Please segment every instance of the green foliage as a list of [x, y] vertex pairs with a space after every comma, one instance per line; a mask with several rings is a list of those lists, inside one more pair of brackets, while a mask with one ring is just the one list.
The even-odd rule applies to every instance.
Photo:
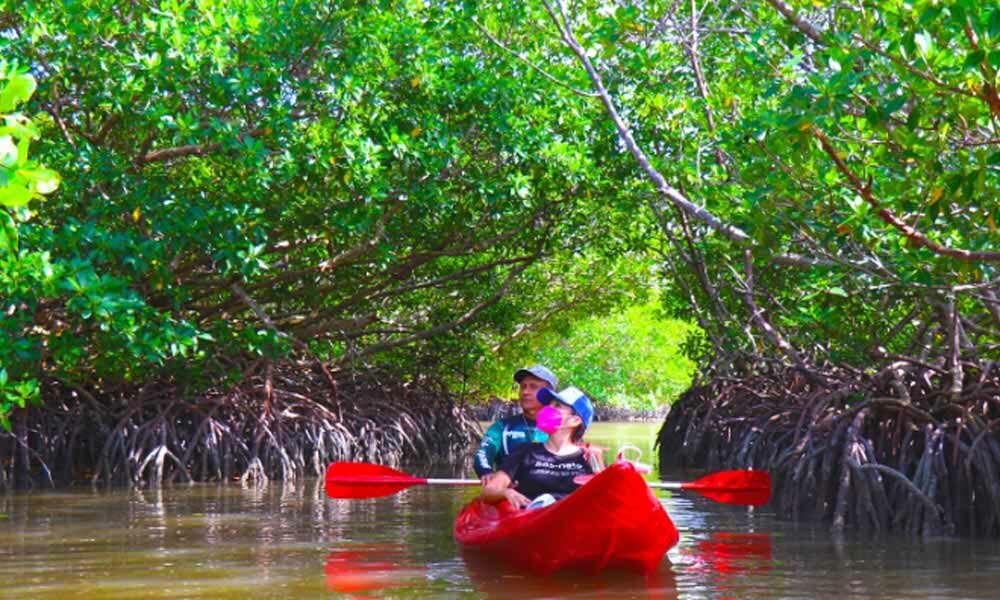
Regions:
[[[30, 118], [14, 111], [23, 103], [30, 99], [36, 88], [35, 79], [30, 75], [19, 71], [16, 65], [0, 63], [0, 79], [4, 83], [0, 93], [0, 115], [4, 124], [0, 127], [0, 207], [11, 209], [26, 207], [30, 201], [39, 199], [55, 190], [59, 184], [59, 177], [54, 171], [45, 168], [29, 158], [29, 143], [38, 137], [38, 128]], [[9, 215], [5, 220], [3, 236], [0, 240], [0, 251], [17, 252], [17, 240]]]
[[20, 249], [20, 224], [30, 218], [29, 203], [55, 191], [59, 184], [59, 176], [29, 157], [30, 142], [39, 137], [37, 124], [32, 118], [15, 111], [30, 99], [36, 88], [35, 79], [14, 65], [2, 62], [0, 66], [0, 119], [4, 123], [0, 130], [0, 312], [0, 392], [0, 426], [10, 430], [9, 414], [14, 408], [39, 399], [39, 382], [23, 365], [37, 359], [32, 340], [27, 336], [33, 304], [38, 298], [53, 286], [55, 271], [47, 253]]
[[251, 2], [169, 2], [123, 6], [111, 0], [77, 0], [68, 3], [24, 2], [3, 14], [4, 53], [23, 57], [38, 74], [43, 161], [64, 175], [62, 187], [20, 231], [21, 246], [44, 253], [30, 272], [15, 279], [22, 308], [5, 326], [12, 339], [23, 339], [23, 360], [7, 370], [15, 377], [56, 378], [107, 388], [169, 375], [197, 385], [237, 377], [240, 364], [308, 350], [339, 368], [388, 368], [403, 376], [458, 372], [527, 323], [621, 302], [634, 277], [589, 278], [588, 271], [611, 273], [624, 252], [643, 264], [650, 217], [635, 210], [639, 199], [601, 167], [608, 155], [593, 150], [593, 138], [610, 139], [608, 130], [590, 131], [600, 107], [551, 94], [551, 82], [515, 58], [484, 51], [484, 39], [462, 7], [446, 3], [319, 3], [302, 0]]
[[[954, 297], [987, 348], [998, 341], [977, 291], [995, 283], [995, 262], [957, 261], [934, 252], [885, 220], [883, 208], [940, 244], [976, 251], [998, 247], [996, 190], [1000, 181], [993, 111], [999, 111], [997, 7], [966, 2], [868, 1], [860, 11], [811, 3], [799, 16], [823, 27], [813, 40], [766, 3], [677, 5], [663, 1], [620, 6], [589, 0], [568, 3], [571, 26], [652, 166], [694, 202], [751, 237], [750, 253], [673, 211], [623, 145], [601, 102], [585, 94], [592, 83], [557, 35], [544, 3], [315, 2], [304, 0], [134, 3], [78, 0], [61, 3], [27, 1], [3, 12], [0, 46], [39, 78], [7, 68], [0, 104], [7, 112], [30, 97], [40, 118], [5, 117], [0, 152], [4, 181], [0, 227], [4, 316], [4, 369], [13, 383], [55, 377], [107, 387], [167, 375], [198, 384], [238, 376], [240, 363], [308, 350], [339, 368], [386, 368], [403, 375], [477, 376], [477, 365], [527, 337], [535, 341], [585, 330], [593, 340], [623, 335], [663, 349], [648, 330], [581, 328], [580, 319], [643, 301], [632, 291], [659, 276], [664, 311], [701, 328], [684, 346], [699, 361], [717, 352], [771, 353], [759, 320], [765, 318], [797, 348], [840, 361], [867, 365], [876, 347], [885, 355], [908, 351], [917, 339], [944, 334], [935, 320], [944, 299]], [[616, 402], [659, 402], [676, 391], [646, 362], [608, 363], [593, 353], [557, 357], [595, 370], [570, 371], [597, 396]], [[628, 313], [624, 323], [652, 325], [651, 317]], [[24, 204], [60, 186], [45, 203]]]
[[670, 403], [690, 385], [696, 364], [684, 355], [682, 347], [688, 338], [697, 335], [697, 328], [681, 320], [665, 318], [654, 302], [632, 306], [625, 311], [579, 319], [563, 332], [541, 334], [502, 352], [493, 360], [480, 366], [472, 378], [472, 386], [505, 398], [511, 388], [511, 375], [516, 369], [529, 364], [542, 363], [552, 369], [560, 380], [560, 387], [575, 386], [586, 391], [596, 404], [638, 410], [652, 410]]
[[[823, 2], [792, 4], [802, 29], [769, 4], [648, 2], [612, 8], [605, 3], [584, 0], [568, 3], [568, 24], [600, 74], [616, 106], [652, 164], [670, 183], [723, 221], [751, 235], [754, 309], [748, 304], [744, 247], [695, 226], [682, 224], [671, 209], [663, 211], [665, 302], [674, 313], [698, 320], [717, 355], [736, 350], [758, 355], [778, 352], [759, 320], [764, 317], [794, 346], [818, 358], [864, 366], [881, 357], [908, 353], [927, 344], [921, 335], [947, 330], [941, 307], [957, 293], [960, 310], [976, 331], [976, 351], [995, 354], [999, 324], [987, 309], [994, 305], [977, 291], [997, 289], [996, 260], [962, 260], [931, 249], [933, 244], [975, 252], [1000, 248], [996, 191], [1000, 186], [995, 124], [1000, 115], [998, 9], [995, 3], [875, 0], [851, 8]], [[555, 34], [544, 42], [531, 33], [541, 24], [556, 31], [542, 3], [525, 3], [529, 8], [495, 7], [494, 23], [527, 10], [506, 39], [526, 60], [543, 66], [576, 88], [591, 88], [580, 61]], [[623, 182], [647, 178], [633, 159], [607, 166]], [[892, 222], [887, 214], [926, 236], [929, 244]]]

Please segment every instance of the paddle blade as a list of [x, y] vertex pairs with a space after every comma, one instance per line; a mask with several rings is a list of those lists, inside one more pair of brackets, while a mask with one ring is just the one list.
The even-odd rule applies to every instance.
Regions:
[[427, 479], [417, 478], [388, 467], [373, 464], [356, 462], [338, 462], [329, 464], [325, 477], [326, 494], [331, 498], [348, 499], [374, 498], [388, 496], [414, 485], [425, 484]]
[[701, 478], [693, 482], [681, 484], [681, 489], [694, 491], [707, 498], [723, 503], [745, 505], [766, 505], [770, 499], [771, 485], [769, 474], [765, 471], [759, 470], [732, 470], [714, 473]]

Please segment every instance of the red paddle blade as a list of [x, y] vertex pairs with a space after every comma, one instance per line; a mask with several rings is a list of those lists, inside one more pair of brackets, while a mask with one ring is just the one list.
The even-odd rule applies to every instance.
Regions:
[[425, 484], [427, 480], [415, 477], [391, 468], [374, 464], [355, 462], [338, 462], [329, 464], [325, 477], [326, 494], [331, 498], [350, 499], [373, 498], [388, 496], [414, 485]]
[[694, 491], [705, 497], [722, 503], [746, 505], [766, 505], [770, 499], [771, 489], [770, 475], [765, 471], [759, 470], [732, 470], [714, 473], [701, 478], [693, 482], [681, 484], [682, 489]]
[[[656, 482], [649, 482], [650, 487], [655, 488], [680, 489], [693, 491], [707, 498], [722, 503], [741, 505], [762, 505], [767, 504], [770, 498], [771, 485], [769, 475], [766, 471], [748, 470], [735, 470], [718, 472], [701, 478], [693, 482], [680, 483]], [[595, 476], [592, 475], [581, 475], [574, 478], [574, 482], [582, 486]]]

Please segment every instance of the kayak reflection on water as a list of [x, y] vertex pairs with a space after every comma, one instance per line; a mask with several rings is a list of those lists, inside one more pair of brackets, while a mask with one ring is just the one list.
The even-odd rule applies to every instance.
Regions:
[[699, 540], [679, 548], [680, 559], [675, 566], [666, 557], [653, 572], [644, 576], [623, 570], [609, 570], [593, 575], [583, 576], [577, 571], [560, 572], [550, 576], [540, 576], [513, 569], [479, 552], [464, 549], [462, 556], [468, 574], [477, 591], [486, 598], [563, 597], [623, 597], [671, 600], [679, 598], [677, 578], [689, 573], [707, 574], [713, 577], [716, 591], [725, 592], [729, 581], [738, 575], [764, 573], [772, 567], [771, 535], [767, 533], [736, 533], [720, 532], [712, 534], [708, 540]]
[[405, 545], [398, 543], [371, 543], [344, 547], [334, 550], [328, 554], [324, 570], [327, 589], [332, 592], [347, 593], [369, 592], [394, 588], [411, 587], [419, 581], [426, 579], [428, 567], [414, 563]]
[[720, 581], [735, 575], [767, 572], [772, 565], [771, 537], [769, 533], [738, 533], [718, 532], [712, 534], [708, 540], [699, 540], [692, 546], [682, 546], [680, 553], [687, 564], [686, 571], [716, 575]]
[[516, 570], [482, 553], [471, 550], [462, 550], [462, 557], [471, 581], [476, 590], [483, 598], [496, 599], [513, 599], [546, 597], [553, 598], [592, 597], [611, 598], [615, 597], [644, 598], [651, 600], [676, 600], [678, 596], [676, 578], [669, 561], [664, 560], [657, 569], [645, 576], [626, 570], [616, 569], [606, 570], [594, 575], [581, 576], [580, 572], [572, 570], [560, 572], [547, 576], [535, 575], [522, 570]]

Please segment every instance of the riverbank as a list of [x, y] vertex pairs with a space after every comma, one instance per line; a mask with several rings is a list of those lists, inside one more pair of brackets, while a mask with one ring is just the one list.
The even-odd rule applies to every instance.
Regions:
[[853, 371], [803, 372], [797, 369], [774, 369], [740, 380], [720, 378], [688, 390], [673, 407], [658, 435], [660, 473], [676, 465], [709, 469], [754, 468], [770, 470], [773, 483], [773, 506], [793, 519], [817, 518], [829, 523], [835, 531], [902, 532], [926, 536], [955, 533], [1000, 538], [1000, 435], [1000, 369], [988, 363], [965, 366], [966, 384], [954, 395], [949, 376], [929, 365], [909, 365], [905, 371], [896, 366], [870, 375]]
[[320, 476], [331, 461], [358, 460], [390, 465], [413, 461], [452, 461], [463, 458], [478, 435], [478, 427], [444, 387], [431, 381], [407, 383], [377, 372], [335, 378], [327, 372], [308, 365], [262, 362], [248, 370], [241, 383], [225, 388], [212, 388], [193, 394], [169, 381], [110, 391], [74, 387], [52, 381], [43, 389], [43, 404], [16, 411], [11, 432], [0, 430], [0, 489], [81, 481], [143, 485], [182, 481], [232, 481], [259, 483], [272, 479], [293, 480], [306, 475]]

